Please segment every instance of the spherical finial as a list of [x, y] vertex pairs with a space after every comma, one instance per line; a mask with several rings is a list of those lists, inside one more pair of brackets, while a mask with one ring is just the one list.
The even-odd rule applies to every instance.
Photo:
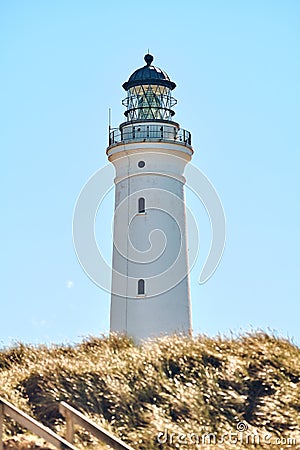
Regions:
[[148, 67], [149, 66], [150, 66], [153, 61], [154, 57], [153, 59], [153, 56], [148, 53], [148, 54], [145, 55], [144, 59]]

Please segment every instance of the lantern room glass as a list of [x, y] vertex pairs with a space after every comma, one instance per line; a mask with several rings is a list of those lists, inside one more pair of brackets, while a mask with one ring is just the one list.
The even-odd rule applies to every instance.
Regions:
[[127, 117], [127, 121], [138, 120], [170, 120], [174, 114], [174, 112], [171, 108], [178, 102], [171, 96], [171, 91], [168, 87], [159, 85], [152, 84], [144, 85], [142, 84], [129, 88], [127, 98], [123, 100], [123, 104], [127, 109], [124, 115]]

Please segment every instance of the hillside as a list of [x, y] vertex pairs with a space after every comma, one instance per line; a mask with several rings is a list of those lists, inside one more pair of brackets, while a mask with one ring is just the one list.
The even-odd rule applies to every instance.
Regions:
[[[201, 335], [194, 338], [176, 337], [158, 339], [139, 347], [126, 338], [118, 336], [86, 339], [80, 344], [72, 346], [31, 346], [20, 344], [0, 351], [0, 395], [20, 408], [60, 433], [64, 433], [64, 421], [58, 411], [58, 401], [66, 401], [130, 444], [136, 449], [193, 449], [300, 448], [300, 349], [287, 340], [258, 332], [234, 338], [209, 338]], [[18, 440], [27, 439], [27, 434], [11, 421], [5, 420], [5, 438], [9, 439], [7, 448], [12, 448], [12, 436], [18, 434]], [[78, 429], [76, 446], [101, 447], [86, 433]], [[201, 442], [205, 433], [213, 433], [205, 441], [207, 445], [195, 445]]]

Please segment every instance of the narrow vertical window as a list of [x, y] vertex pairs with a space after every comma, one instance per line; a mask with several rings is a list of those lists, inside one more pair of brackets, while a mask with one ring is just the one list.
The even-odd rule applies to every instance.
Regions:
[[143, 198], [139, 198], [138, 201], [138, 212], [140, 213], [144, 213], [145, 211], [145, 199]]
[[141, 295], [145, 294], [145, 281], [143, 279], [139, 279], [141, 280], [138, 280], [138, 295]]

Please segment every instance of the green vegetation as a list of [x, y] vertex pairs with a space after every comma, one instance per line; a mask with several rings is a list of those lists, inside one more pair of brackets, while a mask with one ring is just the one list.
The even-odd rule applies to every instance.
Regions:
[[[254, 448], [252, 444], [253, 434], [259, 435], [260, 443], [255, 448], [279, 449], [300, 447], [300, 349], [287, 340], [260, 332], [234, 338], [209, 338], [205, 336], [190, 338], [177, 336], [158, 339], [138, 347], [127, 338], [117, 336], [87, 339], [80, 344], [73, 346], [34, 346], [19, 344], [14, 347], [3, 349], [0, 353], [0, 395], [60, 434], [64, 433], [64, 421], [58, 411], [59, 401], [65, 401], [81, 411], [137, 449], [238, 449]], [[85, 432], [78, 429], [75, 445], [93, 447], [98, 444]], [[25, 432], [12, 421], [5, 420], [5, 438]], [[239, 421], [248, 428], [235, 444], [236, 435], [226, 435], [224, 444], [218, 443], [224, 433], [236, 433]], [[211, 433], [211, 445], [194, 445], [205, 433]], [[165, 433], [168, 429], [168, 437], [160, 435], [160, 439], [168, 442], [159, 444], [157, 440], [158, 433]], [[249, 444], [245, 441], [248, 435]]]

